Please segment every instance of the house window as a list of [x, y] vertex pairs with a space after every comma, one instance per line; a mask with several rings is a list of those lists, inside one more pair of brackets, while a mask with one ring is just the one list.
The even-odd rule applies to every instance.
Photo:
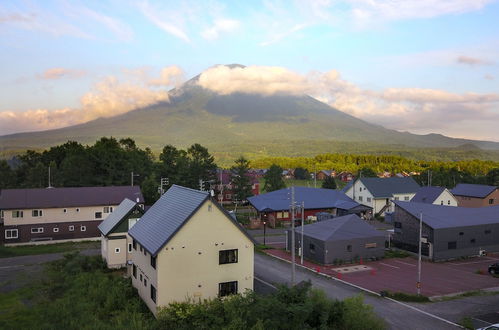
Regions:
[[98, 219], [102, 218], [102, 212], [95, 212], [95, 218]]
[[156, 269], [156, 257], [151, 255], [150, 258], [150, 263], [153, 268]]
[[5, 239], [17, 239], [18, 237], [18, 229], [6, 229], [5, 232]]
[[31, 228], [31, 233], [33, 234], [42, 233], [44, 232], [44, 228], [42, 227], [39, 227], [35, 228]]
[[457, 242], [455, 241], [451, 241], [453, 242], [448, 242], [448, 249], [456, 249], [457, 247]]
[[444, 203], [442, 199], [441, 204], [442, 206]]
[[315, 245], [311, 243], [309, 245], [309, 249], [310, 253], [315, 254]]
[[236, 249], [233, 249], [229, 250], [225, 250], [219, 251], [219, 264], [237, 263], [238, 261], [238, 250]]
[[152, 284], [150, 287], [150, 292], [151, 300], [156, 303], [156, 289]]
[[359, 201], [363, 201], [363, 197], [362, 196], [358, 196], [358, 199]]
[[138, 247], [140, 248], [140, 252], [143, 252], [143, 249], [141, 245]]
[[32, 210], [32, 217], [41, 217], [43, 213], [42, 210]]
[[347, 252], [352, 252], [352, 245], [347, 245]]
[[146, 288], [147, 284], [147, 280], [148, 279], [144, 278], [144, 285]]
[[371, 202], [371, 198], [369, 197], [366, 198], [367, 202]]
[[143, 250], [144, 256], [148, 255], [147, 254], [147, 252], [145, 248]]
[[219, 295], [220, 297], [227, 296], [233, 294], [237, 294], [238, 288], [238, 282], [236, 281], [232, 281], [230, 282], [225, 282], [219, 283]]
[[4, 211], [2, 210], [0, 210], [0, 218], [2, 218], [3, 220], [4, 216]]
[[489, 201], [489, 204], [494, 204], [494, 199], [489, 199], [488, 203]]
[[485, 230], [484, 233], [486, 234], [490, 234], [491, 232], [491, 230], [489, 229], [487, 230]]
[[132, 251], [132, 244], [130, 243], [128, 243], [128, 252], [131, 253]]
[[463, 236], [465, 234], [463, 232], [459, 232], [459, 236]]
[[449, 199], [447, 205], [450, 205], [451, 203]]
[[142, 274], [139, 275], [140, 282], [142, 282], [143, 278]]
[[121, 248], [115, 248], [115, 253], [118, 254], [119, 254], [121, 250], [119, 249]]
[[476, 239], [474, 238], [472, 239], [470, 239], [470, 243], [474, 244], [476, 241]]
[[22, 218], [23, 216], [23, 211], [15, 210], [16, 211], [12, 211], [12, 217], [15, 218]]
[[362, 191], [362, 187], [359, 187], [359, 191]]
[[405, 201], [409, 201], [409, 196], [405, 196], [404, 199]]
[[283, 212], [282, 214], [283, 218], [288, 218], [289, 216], [289, 212]]
[[393, 197], [395, 198], [393, 199], [398, 201], [399, 199], [399, 197]]
[[231, 199], [232, 195], [230, 194], [226, 194], [226, 199]]
[[69, 227], [69, 231], [74, 231], [74, 225], [70, 225]]
[[105, 206], [107, 207], [104, 207], [103, 211], [105, 212], [103, 213], [112, 213], [113, 211], [113, 207], [109, 206]]
[[137, 268], [135, 264], [132, 266], [132, 273], [134, 278], [136, 279], [137, 277]]
[[54, 227], [53, 230], [54, 234], [55, 233], [59, 232], [59, 228], [58, 227]]
[[135, 250], [137, 250], [137, 243], [133, 238], [133, 243], [132, 243], [134, 251]]
[[366, 243], [365, 246], [366, 249], [376, 248], [377, 247], [377, 243]]
[[394, 222], [394, 227], [397, 228], [402, 228], [402, 223], [400, 222]]
[[83, 224], [80, 228], [81, 232], [85, 232], [86, 230], [86, 226], [83, 226]]

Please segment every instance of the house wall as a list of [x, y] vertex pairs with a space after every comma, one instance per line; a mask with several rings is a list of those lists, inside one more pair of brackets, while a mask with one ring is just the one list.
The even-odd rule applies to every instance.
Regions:
[[[484, 198], [479, 198], [463, 196], [455, 195], [456, 198], [460, 207], [483, 207], [490, 206], [499, 205], [499, 189], [497, 189]], [[492, 203], [490, 203], [490, 200], [492, 200]]]
[[[419, 218], [417, 218], [400, 207], [396, 206], [393, 216], [394, 229], [393, 240], [394, 245], [413, 252], [418, 252], [419, 239], [418, 241], [420, 224]], [[432, 228], [423, 221], [422, 232], [422, 237], [427, 237], [429, 243], [434, 244], [434, 233]], [[401, 227], [397, 227], [397, 223], [399, 223]]]
[[[158, 267], [158, 261], [155, 270], [151, 265], [151, 256], [137, 241], [136, 250], [132, 250], [132, 254], [130, 256], [132, 263], [130, 272], [133, 286], [137, 289], [138, 293], [141, 298], [152, 312], [155, 316], [157, 313], [157, 304], [151, 298], [151, 284], [157, 289], [157, 298], [159, 294], [158, 282], [157, 281], [158, 275], [157, 271]], [[133, 266], [137, 268], [136, 277], [133, 275]], [[174, 268], [181, 267], [181, 265], [172, 265]], [[163, 267], [167, 267], [165, 264]]]
[[[119, 234], [112, 234], [107, 237], [103, 237], [101, 241], [102, 247], [102, 256], [106, 261], [109, 268], [118, 268], [125, 267], [127, 262], [128, 252], [128, 246], [127, 235]], [[116, 249], [120, 249], [118, 253]]]
[[[150, 298], [150, 287], [151, 283], [157, 288], [157, 306], [165, 306], [174, 301], [199, 300], [218, 297], [219, 283], [233, 281], [238, 281], [238, 292], [242, 294], [246, 289], [253, 290], [254, 254], [254, 243], [246, 237], [227, 216], [218, 209], [211, 201], [207, 200], [191, 218], [159, 252], [157, 258], [157, 271], [150, 266], [150, 259], [137, 251], [132, 255], [133, 263], [137, 265], [138, 271], [148, 278], [147, 288], [137, 279], [133, 279], [134, 286], [139, 288], [139, 294], [151, 310], [156, 314], [156, 306]], [[238, 262], [229, 264], [219, 264], [219, 250], [238, 249]]]
[[438, 205], [457, 206], [458, 206], [458, 202], [457, 200], [452, 193], [450, 193], [446, 188], [435, 200], [433, 203], [433, 204]]

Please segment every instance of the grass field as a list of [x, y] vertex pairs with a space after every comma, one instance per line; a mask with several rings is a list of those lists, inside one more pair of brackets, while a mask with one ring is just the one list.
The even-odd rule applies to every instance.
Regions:
[[16, 246], [10, 247], [0, 246], [0, 258], [16, 257], [17, 256], [34, 255], [52, 253], [63, 253], [80, 250], [100, 248], [100, 241], [91, 241], [89, 242], [72, 242], [51, 244], [41, 245], [34, 245]]
[[[322, 180], [318, 180], [315, 183], [313, 179], [306, 180], [290, 179], [284, 179], [284, 181], [287, 187], [295, 186], [314, 187], [321, 188], [322, 186]], [[265, 185], [265, 181], [264, 178], [259, 179], [260, 194], [265, 193], [263, 189]], [[346, 184], [346, 183], [342, 181], [336, 180], [337, 188], [339, 189], [343, 188]]]

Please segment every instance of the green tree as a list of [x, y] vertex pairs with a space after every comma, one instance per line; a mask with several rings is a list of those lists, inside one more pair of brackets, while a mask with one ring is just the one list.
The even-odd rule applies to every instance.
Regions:
[[371, 168], [367, 167], [362, 167], [358, 172], [357, 177], [377, 177], [377, 173]]
[[334, 178], [330, 176], [327, 176], [325, 180], [322, 183], [322, 188], [329, 189], [336, 189], [337, 187], [336, 182]]
[[486, 183], [489, 185], [495, 186], [499, 186], [499, 168], [494, 168], [487, 173], [486, 178]]
[[235, 161], [235, 165], [231, 168], [232, 172], [232, 182], [234, 194], [237, 201], [244, 201], [248, 197], [252, 196], [252, 185], [248, 174], [249, 168], [249, 161], [242, 156]]
[[310, 175], [307, 169], [306, 169], [302, 167], [297, 167], [294, 172], [294, 176], [296, 179], [305, 180], [310, 179]]
[[188, 169], [189, 173], [184, 178], [185, 186], [193, 188], [199, 188], [199, 183], [201, 179], [204, 183], [204, 189], [208, 189], [210, 185], [210, 181], [214, 181], [216, 173], [215, 173], [217, 166], [214, 161], [214, 157], [208, 152], [208, 149], [196, 143], [191, 146], [187, 151], [188, 159]]
[[0, 189], [12, 188], [15, 184], [15, 174], [14, 172], [9, 165], [6, 160], [0, 160]]
[[281, 189], [286, 187], [286, 186], [282, 177], [282, 174], [283, 170], [280, 166], [273, 164], [273, 166], [272, 164], [266, 173], [265, 172], [264, 178], [265, 182], [264, 189], [267, 192], [269, 192]]

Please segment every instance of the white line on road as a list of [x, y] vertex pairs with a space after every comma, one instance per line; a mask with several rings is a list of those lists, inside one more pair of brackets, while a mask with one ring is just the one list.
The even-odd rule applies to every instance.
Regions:
[[266, 285], [275, 289], [277, 289], [277, 287], [259, 278], [255, 276], [254, 278], [259, 281]]
[[0, 269], [14, 268], [19, 267], [23, 267], [26, 265], [15, 265], [11, 266], [4, 266], [0, 267]]
[[[470, 262], [456, 263], [451, 263], [449, 262], [448, 264], [459, 266], [462, 265], [474, 264], [481, 263], [486, 263], [484, 262], [490, 263], [490, 261], [483, 260], [481, 261]], [[490, 259], [488, 260], [497, 261], [497, 259], [496, 259]]]
[[380, 262], [379, 264], [390, 267], [398, 269], [400, 269], [400, 267], [395, 266]]
[[406, 265], [416, 267], [416, 265], [414, 264], [412, 264], [396, 260], [392, 260], [395, 262]]

